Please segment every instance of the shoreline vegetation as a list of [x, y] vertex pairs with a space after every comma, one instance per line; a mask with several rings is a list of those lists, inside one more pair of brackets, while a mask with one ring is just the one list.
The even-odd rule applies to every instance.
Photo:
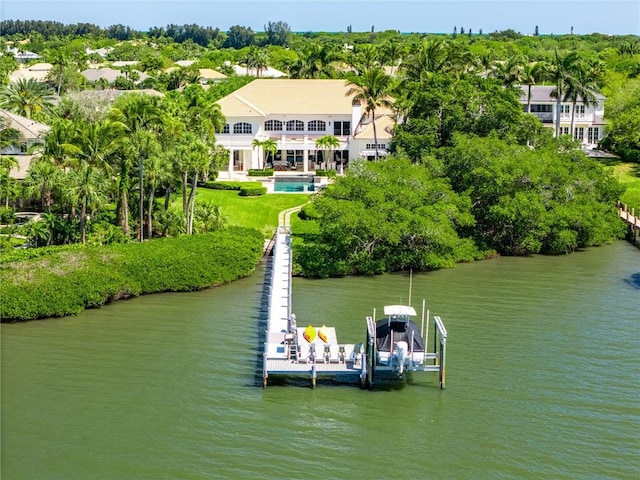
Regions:
[[[617, 200], [640, 211], [640, 40], [637, 36], [569, 35], [526, 35], [510, 30], [488, 33], [453, 28], [453, 34], [401, 34], [397, 31], [295, 34], [285, 22], [269, 22], [262, 34], [237, 24], [227, 31], [194, 25], [154, 27], [143, 33], [124, 26], [64, 25], [54, 21], [1, 21], [0, 49], [37, 55], [23, 66], [11, 55], [0, 55], [0, 107], [50, 128], [43, 141], [21, 138], [20, 133], [0, 120], [0, 222], [0, 322], [69, 314], [120, 299], [152, 292], [193, 290], [230, 281], [252, 273], [278, 212], [307, 201], [307, 196], [264, 195], [266, 189], [217, 180], [217, 171], [225, 171], [231, 154], [215, 140], [226, 121], [217, 102], [274, 67], [294, 79], [341, 79], [362, 102], [363, 112], [373, 118], [389, 110], [396, 121], [385, 155], [372, 161], [350, 158], [348, 168], [312, 200], [293, 221], [294, 273], [311, 277], [376, 274], [401, 270], [430, 270], [498, 255], [563, 254], [623, 237], [624, 225], [614, 212]], [[588, 158], [579, 148], [589, 130], [578, 126], [575, 107], [592, 105], [598, 93], [605, 96], [606, 135], [597, 147], [617, 155], [626, 163]], [[571, 127], [553, 131], [521, 100], [531, 85], [553, 86], [558, 103], [572, 111]], [[24, 198], [36, 202], [39, 220], [19, 225], [12, 207]], [[46, 78], [9, 82], [11, 73], [48, 61]], [[13, 178], [17, 152], [35, 154], [23, 181]], [[118, 77], [91, 81], [83, 73], [89, 65], [107, 67]], [[26, 238], [30, 249], [14, 250], [17, 238]], [[233, 188], [239, 192], [210, 189]]]
[[210, 234], [161, 239], [143, 243], [116, 244], [103, 247], [85, 247], [78, 245], [67, 247], [49, 247], [43, 254], [31, 259], [8, 261], [0, 264], [2, 279], [0, 286], [0, 318], [2, 323], [78, 314], [86, 308], [100, 307], [113, 301], [152, 293], [190, 291], [199, 290], [224, 284], [252, 274], [262, 255], [264, 242], [262, 234], [255, 229], [229, 227]]

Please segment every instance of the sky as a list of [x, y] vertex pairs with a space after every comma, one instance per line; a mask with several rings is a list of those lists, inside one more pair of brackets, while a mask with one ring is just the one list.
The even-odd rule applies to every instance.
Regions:
[[568, 34], [573, 26], [576, 34], [600, 33], [616, 35], [627, 34], [640, 35], [640, 0], [408, 0], [287, 0], [283, 1], [261, 0], [0, 0], [0, 20], [55, 20], [66, 24], [84, 22], [105, 26], [122, 24], [144, 31], [153, 26], [193, 24], [216, 27], [224, 31], [235, 24], [250, 27], [257, 32], [264, 31], [264, 25], [270, 21], [286, 21], [294, 32], [318, 31], [333, 32], [346, 31], [351, 24], [353, 32], [393, 30], [404, 32], [451, 33], [454, 26], [477, 33], [481, 29], [486, 33], [510, 28], [525, 34], [533, 33], [537, 24], [541, 34]]

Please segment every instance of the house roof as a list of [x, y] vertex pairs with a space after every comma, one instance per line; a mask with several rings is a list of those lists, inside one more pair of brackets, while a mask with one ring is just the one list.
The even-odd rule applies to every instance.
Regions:
[[[378, 141], [383, 140], [390, 140], [393, 136], [392, 132], [395, 125], [395, 120], [389, 115], [385, 114], [376, 118], [375, 122], [376, 130], [376, 136]], [[366, 124], [363, 124], [361, 129], [356, 133], [354, 134], [354, 138], [359, 139], [374, 139], [373, 130], [373, 121]]]
[[[555, 98], [550, 95], [555, 88], [555, 86], [547, 86], [535, 85], [531, 87], [531, 103], [548, 102], [556, 102]], [[528, 88], [526, 85], [517, 85], [522, 91], [520, 98], [520, 102], [527, 102]], [[599, 103], [604, 101], [606, 97], [600, 94], [595, 94], [596, 97]], [[583, 100], [579, 97], [578, 101], [580, 102]]]
[[112, 66], [116, 67], [131, 66], [135, 65], [139, 63], [139, 61], [114, 61], [113, 63], [112, 61]]
[[199, 76], [203, 79], [207, 80], [208, 79], [223, 79], [227, 78], [227, 76], [215, 70], [206, 68], [202, 68], [204, 69], [199, 69]]
[[50, 127], [46, 125], [8, 111], [0, 108], [0, 115], [6, 122], [6, 126], [18, 130], [25, 140], [40, 138], [46, 134]]
[[175, 64], [181, 67], [186, 67], [190, 66], [196, 62], [195, 60], [178, 60], [180, 61], [176, 61]]
[[[81, 73], [88, 81], [93, 82], [97, 80], [102, 78], [106, 79], [109, 83], [113, 83], [119, 76], [125, 77], [125, 73], [111, 68], [105, 67], [106, 68], [94, 69], [87, 69], [81, 72]], [[146, 73], [133, 70], [138, 73], [139, 77], [138, 81], [142, 81], [149, 77]]]
[[[287, 77], [286, 73], [283, 72], [272, 67], [265, 67], [260, 72], [260, 78], [276, 78]], [[247, 70], [247, 68], [239, 65], [233, 65], [232, 67], [236, 75], [241, 76], [258, 76], [258, 72], [256, 68], [252, 68], [252, 67]]]
[[257, 79], [218, 101], [224, 115], [228, 117], [250, 116], [264, 116], [276, 114], [307, 114], [330, 115], [350, 115], [352, 111], [352, 96], [346, 96], [347, 88], [345, 80], [323, 79]]
[[104, 101], [113, 102], [118, 97], [124, 94], [135, 93], [163, 97], [164, 95], [162, 92], [152, 89], [123, 90], [109, 89], [103, 90], [85, 90], [68, 93], [67, 96], [73, 99], [79, 100], [100, 101]]
[[86, 69], [80, 73], [89, 81], [93, 82], [98, 80], [102, 78], [106, 79], [109, 83], [113, 83], [118, 76], [124, 76], [120, 71], [109, 68], [102, 68], [98, 69]]
[[52, 69], [53, 65], [49, 63], [37, 63], [33, 65], [32, 65], [26, 68], [30, 71], [48, 71]]

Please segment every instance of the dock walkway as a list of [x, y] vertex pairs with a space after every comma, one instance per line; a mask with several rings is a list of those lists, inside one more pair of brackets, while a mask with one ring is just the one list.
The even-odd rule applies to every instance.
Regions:
[[267, 276], [268, 308], [267, 329], [265, 336], [263, 359], [263, 386], [266, 387], [269, 374], [299, 375], [310, 376], [313, 387], [319, 374], [335, 375], [342, 374], [363, 376], [362, 347], [351, 344], [339, 344], [334, 327], [312, 327], [315, 338], [310, 341], [305, 338], [305, 328], [297, 327], [295, 315], [291, 313], [292, 283], [292, 254], [289, 216], [302, 207], [297, 207], [281, 213], [279, 226], [272, 243], [269, 272]]

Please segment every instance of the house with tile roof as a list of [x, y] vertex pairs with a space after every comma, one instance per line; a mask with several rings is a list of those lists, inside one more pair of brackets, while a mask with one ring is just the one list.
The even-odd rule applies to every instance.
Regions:
[[[597, 93], [595, 103], [587, 105], [580, 97], [575, 106], [574, 131], [570, 133], [573, 102], [563, 101], [560, 106], [560, 135], [566, 135], [571, 134], [574, 139], [578, 140], [585, 150], [596, 148], [599, 141], [603, 138], [605, 133], [604, 112], [605, 97]], [[536, 86], [531, 87], [530, 113], [538, 117], [545, 126], [551, 128], [555, 135], [557, 99], [552, 96], [555, 86]], [[525, 112], [527, 111], [528, 86], [520, 85], [522, 92], [520, 100]]]
[[46, 81], [47, 77], [54, 65], [47, 63], [38, 63], [30, 66], [25, 66], [23, 65], [9, 75], [10, 82], [16, 82], [22, 79], [27, 80], [32, 79], [36, 81], [42, 82]]
[[19, 145], [7, 147], [1, 150], [0, 154], [14, 157], [18, 161], [18, 166], [11, 169], [9, 173], [10, 177], [22, 181], [25, 177], [34, 155], [30, 153], [31, 147], [38, 144], [44, 144], [44, 138], [50, 127], [35, 121], [0, 108], [0, 117], [5, 128], [12, 128], [18, 131], [21, 135], [23, 140]]
[[[229, 162], [220, 176], [231, 178], [252, 169], [263, 167], [261, 150], [252, 146], [253, 140], [273, 139], [277, 146], [276, 154], [266, 159], [265, 166], [272, 167], [277, 171], [292, 171], [310, 173], [321, 167], [324, 153], [316, 147], [316, 140], [327, 135], [334, 135], [339, 141], [339, 147], [330, 153], [329, 168], [348, 168], [349, 161], [358, 158], [375, 158], [372, 118], [358, 102], [353, 103], [353, 95], [347, 96], [348, 87], [344, 80], [326, 79], [257, 79], [216, 102], [227, 120], [223, 131], [216, 134], [217, 142], [229, 151]], [[392, 112], [382, 107], [375, 116], [379, 155], [386, 155], [394, 123]]]

